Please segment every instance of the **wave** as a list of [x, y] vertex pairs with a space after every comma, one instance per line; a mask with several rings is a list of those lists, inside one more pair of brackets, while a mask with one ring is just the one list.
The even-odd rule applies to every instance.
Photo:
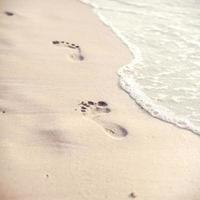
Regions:
[[181, 128], [189, 130], [198, 135], [200, 135], [200, 129], [189, 121], [189, 120], [182, 117], [177, 116], [173, 111], [163, 106], [159, 105], [158, 104], [158, 103], [153, 101], [150, 97], [148, 97], [142, 89], [139, 83], [131, 77], [130, 79], [130, 76], [129, 71], [133, 71], [136, 65], [143, 65], [143, 61], [140, 49], [134, 44], [128, 40], [129, 39], [125, 37], [120, 30], [119, 30], [113, 25], [111, 21], [107, 20], [106, 17], [101, 14], [98, 10], [104, 10], [104, 8], [100, 7], [96, 4], [93, 2], [88, 1], [90, 0], [80, 0], [80, 1], [93, 7], [95, 12], [102, 22], [112, 30], [129, 49], [131, 53], [133, 58], [131, 62], [129, 64], [122, 66], [118, 71], [120, 87], [123, 89], [134, 99], [136, 103], [146, 111], [152, 116], [163, 121], [168, 122], [177, 126]]

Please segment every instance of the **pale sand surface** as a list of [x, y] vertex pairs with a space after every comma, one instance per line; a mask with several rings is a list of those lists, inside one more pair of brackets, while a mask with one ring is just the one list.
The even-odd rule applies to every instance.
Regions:
[[[131, 57], [128, 50], [114, 34], [99, 20], [90, 7], [75, 0], [2, 0], [0, 10], [1, 21], [0, 38], [0, 104], [1, 108], [0, 125], [0, 200], [100, 200], [124, 200], [128, 199], [149, 200], [199, 200], [200, 192], [200, 138], [188, 131], [179, 129], [172, 125], [160, 121], [151, 117], [138, 107], [134, 102], [118, 85], [117, 69], [130, 61]], [[84, 117], [80, 110], [79, 102], [89, 100], [96, 102], [100, 100], [106, 101], [112, 112], [100, 112], [94, 108], [88, 108]], [[64, 41], [80, 45], [84, 60], [70, 59], [71, 50], [67, 47], [51, 44], [55, 40]], [[13, 11], [13, 16], [5, 15], [3, 11]], [[129, 135], [123, 134], [124, 127]], [[113, 129], [108, 133], [104, 128]]]

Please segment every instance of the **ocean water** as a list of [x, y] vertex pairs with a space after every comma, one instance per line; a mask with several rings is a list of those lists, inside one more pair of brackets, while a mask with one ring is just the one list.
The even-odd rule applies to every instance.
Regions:
[[113, 30], [129, 48], [133, 57], [132, 62], [120, 68], [118, 72], [121, 86], [133, 99], [149, 113], [155, 117], [174, 124], [180, 127], [190, 130], [195, 133], [200, 134], [200, 0], [131, 0], [82, 0], [82, 2], [90, 4], [94, 7], [95, 12], [106, 25], [110, 26]]

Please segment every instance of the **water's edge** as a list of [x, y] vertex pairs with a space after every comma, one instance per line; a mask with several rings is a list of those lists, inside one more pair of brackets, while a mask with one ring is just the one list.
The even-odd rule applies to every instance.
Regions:
[[80, 0], [80, 2], [84, 3], [91, 6], [93, 9], [95, 13], [106, 26], [108, 26], [129, 49], [133, 57], [132, 61], [128, 64], [121, 67], [118, 71], [119, 81], [121, 88], [127, 92], [135, 101], [136, 103], [144, 109], [152, 116], [158, 119], [175, 125], [181, 128], [189, 130], [198, 135], [200, 135], [200, 131], [199, 128], [190, 123], [187, 119], [181, 118], [176, 116], [175, 113], [164, 107], [159, 105], [149, 98], [142, 90], [140, 86], [136, 81], [132, 79], [130, 80], [126, 74], [126, 73], [129, 69], [133, 69], [136, 64], [140, 64], [142, 60], [142, 57], [139, 48], [131, 43], [123, 36], [119, 30], [115, 28], [111, 22], [109, 21], [102, 15], [98, 11], [98, 5], [88, 2], [88, 0]]

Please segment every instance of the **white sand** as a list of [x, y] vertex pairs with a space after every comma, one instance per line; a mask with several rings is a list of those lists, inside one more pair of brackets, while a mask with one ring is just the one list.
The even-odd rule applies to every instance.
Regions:
[[[128, 63], [131, 58], [128, 50], [114, 34], [95, 15], [90, 7], [75, 0], [2, 0], [0, 9], [1, 13], [0, 46], [0, 63], [0, 107], [1, 111], [0, 122], [0, 200], [116, 200], [136, 199], [141, 200], [199, 200], [200, 174], [200, 138], [190, 132], [158, 120], [151, 117], [138, 107], [134, 102], [118, 85], [117, 69], [124, 64]], [[96, 102], [100, 100], [106, 101], [112, 112], [106, 113], [101, 113], [89, 108], [84, 117], [80, 111], [80, 102], [88, 100]], [[67, 47], [51, 44], [55, 40], [64, 41], [80, 45], [85, 60], [80, 61], [68, 58], [72, 51]], [[114, 137], [120, 132], [118, 124], [128, 131], [128, 135], [124, 137]], [[115, 131], [111, 138], [103, 125]], [[4, 11], [14, 12], [13, 16], [4, 15]], [[97, 120], [92, 118], [99, 116]], [[106, 123], [101, 124], [99, 120]]]

